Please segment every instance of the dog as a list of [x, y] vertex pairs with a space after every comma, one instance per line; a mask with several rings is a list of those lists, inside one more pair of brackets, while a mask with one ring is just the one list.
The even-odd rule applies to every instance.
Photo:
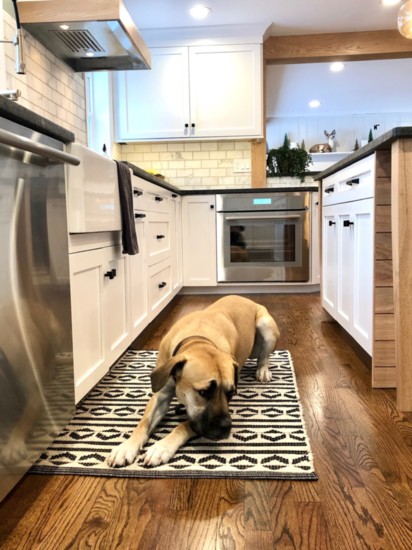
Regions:
[[174, 455], [176, 451], [190, 439], [198, 435], [214, 441], [228, 438], [232, 424], [228, 405], [236, 392], [239, 371], [248, 358], [257, 358], [256, 380], [267, 384], [272, 378], [269, 368], [269, 356], [276, 348], [280, 334], [276, 323], [265, 307], [243, 297], [233, 295], [221, 298], [204, 310], [191, 313], [177, 321], [161, 341], [156, 365], [151, 374], [152, 394], [141, 419], [129, 438], [113, 450], [107, 460], [109, 467], [120, 467], [133, 463], [155, 429], [167, 412], [173, 397], [186, 409], [188, 420], [178, 425], [166, 437], [149, 447], [143, 458], [144, 465], [152, 467], [167, 463]]

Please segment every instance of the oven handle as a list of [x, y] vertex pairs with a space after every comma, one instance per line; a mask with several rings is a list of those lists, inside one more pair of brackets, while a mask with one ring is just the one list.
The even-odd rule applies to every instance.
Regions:
[[255, 215], [249, 216], [245, 215], [239, 216], [226, 216], [224, 220], [231, 221], [251, 220], [274, 219], [300, 219], [302, 215], [298, 214], [287, 214], [283, 215], [265, 214], [261, 214], [257, 216]]

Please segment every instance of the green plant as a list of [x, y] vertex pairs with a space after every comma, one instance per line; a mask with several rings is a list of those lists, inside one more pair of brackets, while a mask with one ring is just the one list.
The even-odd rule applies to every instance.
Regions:
[[292, 177], [299, 177], [302, 182], [306, 174], [309, 166], [312, 162], [312, 157], [304, 148], [304, 142], [295, 148], [291, 148], [287, 134], [285, 134], [284, 144], [278, 148], [269, 150], [267, 156], [267, 177], [281, 177], [285, 176]]

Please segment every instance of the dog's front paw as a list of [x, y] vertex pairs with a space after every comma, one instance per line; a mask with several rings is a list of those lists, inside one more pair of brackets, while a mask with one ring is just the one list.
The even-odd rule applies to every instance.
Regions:
[[272, 379], [272, 374], [268, 367], [263, 367], [256, 370], [256, 378], [259, 382], [264, 383], [269, 383]]
[[107, 459], [107, 464], [112, 467], [122, 467], [133, 463], [136, 459], [141, 447], [129, 439], [116, 447], [111, 453]]
[[0, 463], [9, 466], [17, 465], [25, 459], [26, 459], [28, 454], [26, 445], [23, 440], [13, 439], [8, 442], [0, 451]]
[[174, 454], [174, 450], [169, 448], [161, 440], [151, 446], [147, 451], [144, 457], [143, 462], [145, 466], [149, 466], [153, 467], [158, 466], [162, 464], [166, 464], [170, 460]]

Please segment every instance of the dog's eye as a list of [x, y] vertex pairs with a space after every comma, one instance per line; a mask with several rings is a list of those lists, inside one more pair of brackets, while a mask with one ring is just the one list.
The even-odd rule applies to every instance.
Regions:
[[199, 395], [204, 398], [207, 396], [207, 390], [205, 390], [201, 389], [203, 390], [198, 390]]

